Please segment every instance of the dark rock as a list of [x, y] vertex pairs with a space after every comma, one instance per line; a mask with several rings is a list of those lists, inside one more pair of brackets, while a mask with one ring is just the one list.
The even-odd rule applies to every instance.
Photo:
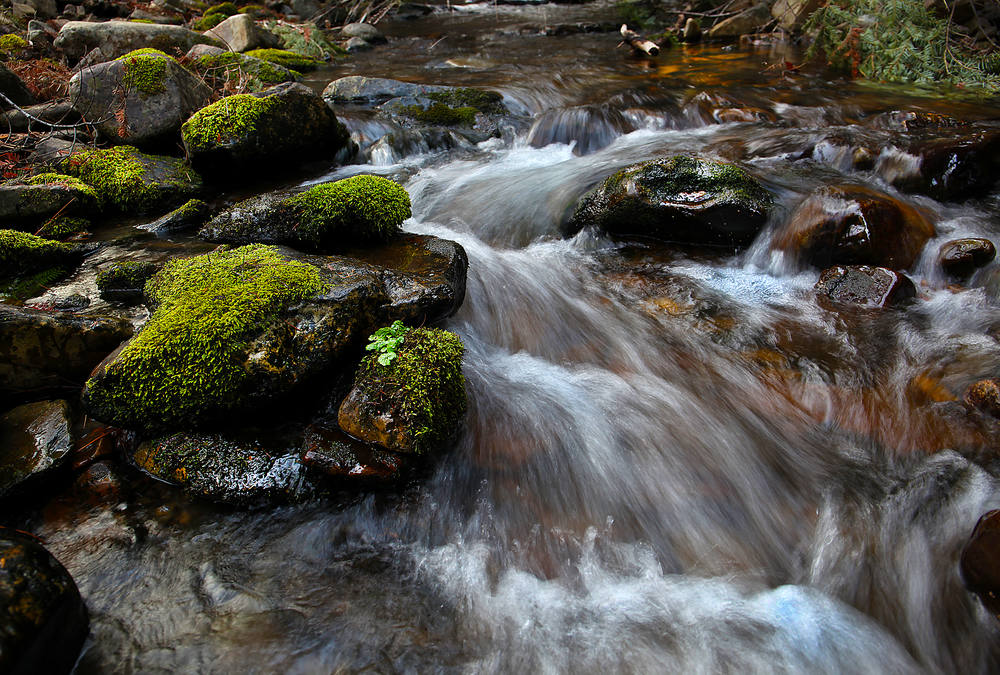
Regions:
[[695, 43], [700, 42], [702, 35], [702, 31], [700, 25], [696, 19], [692, 17], [688, 17], [684, 25], [682, 37], [684, 42], [689, 43]]
[[309, 477], [297, 453], [280, 449], [267, 448], [257, 439], [246, 440], [214, 434], [190, 434], [178, 433], [167, 437], [142, 443], [135, 452], [133, 458], [137, 466], [156, 478], [180, 486], [189, 494], [218, 502], [245, 506], [268, 502], [300, 501], [316, 494], [316, 486]]
[[939, 254], [939, 262], [946, 274], [951, 277], [959, 280], [968, 278], [975, 270], [986, 265], [996, 257], [996, 250], [994, 245], [990, 240], [981, 238], [967, 238], [952, 241], [945, 244], [941, 247]]
[[50, 177], [47, 183], [27, 178], [27, 184], [23, 182], [11, 182], [0, 184], [0, 223], [33, 226], [32, 231], [43, 221], [58, 213], [69, 216], [93, 214], [99, 210], [99, 200], [95, 191], [75, 178], [53, 174], [41, 174]]
[[620, 111], [606, 106], [583, 106], [566, 109], [562, 108], [543, 112], [536, 118], [528, 135], [528, 142], [534, 147], [542, 147], [554, 143], [574, 143], [573, 152], [577, 155], [586, 155], [606, 147], [619, 137], [636, 129], [636, 125]]
[[861, 186], [845, 185], [823, 187], [814, 192], [797, 208], [774, 237], [774, 247], [791, 253], [813, 265], [823, 267], [833, 264], [882, 266], [897, 269], [906, 269], [915, 262], [927, 240], [935, 234], [934, 227], [920, 211], [892, 197]]
[[433, 8], [428, 5], [408, 2], [404, 2], [397, 7], [395, 11], [396, 17], [401, 19], [410, 20], [421, 18], [433, 12]]
[[969, 540], [962, 552], [960, 563], [961, 574], [967, 588], [980, 596], [986, 606], [995, 614], [1000, 614], [1000, 510], [992, 510], [983, 515], [977, 523]]
[[122, 488], [122, 482], [111, 463], [100, 461], [89, 465], [78, 477], [76, 483], [76, 488], [87, 495], [100, 501], [115, 501], [121, 496]]
[[210, 215], [211, 211], [207, 203], [198, 199], [192, 199], [181, 206], [149, 224], [139, 226], [140, 228], [160, 235], [164, 235], [180, 231], [192, 229], [203, 225]]
[[319, 96], [303, 85], [295, 83], [285, 83], [251, 96], [225, 98], [195, 113], [182, 127], [182, 137], [186, 151], [195, 165], [237, 173], [254, 170], [258, 161], [273, 163], [277, 159], [294, 157], [298, 161], [315, 157], [334, 158], [338, 151], [347, 152], [350, 144], [348, 132]]
[[31, 536], [6, 528], [0, 528], [0, 614], [0, 671], [13, 674], [44, 673], [54, 675], [64, 675], [72, 670], [89, 630], [87, 611], [75, 583], [63, 566]]
[[[15, 104], [22, 107], [31, 105], [36, 102], [34, 97], [20, 78], [6, 67], [3, 63], [0, 63], [0, 92], [8, 98]], [[0, 101], [0, 109], [5, 109], [9, 108], [8, 103]]]
[[438, 85], [427, 85], [382, 78], [374, 78], [362, 76], [349, 76], [340, 78], [329, 83], [322, 93], [322, 97], [326, 100], [333, 103], [382, 103], [391, 99], [409, 96], [420, 96], [435, 92], [445, 92], [452, 88]]
[[820, 295], [837, 303], [880, 308], [902, 304], [916, 295], [916, 289], [912, 281], [901, 273], [884, 268], [860, 265], [862, 266], [836, 266], [823, 271], [815, 287]]
[[354, 482], [396, 482], [400, 477], [405, 464], [404, 457], [360, 442], [343, 433], [340, 429], [317, 424], [307, 427], [303, 443], [302, 463], [308, 467], [338, 479]]
[[1000, 418], [1000, 379], [994, 378], [990, 378], [976, 382], [969, 387], [964, 396], [964, 399], [967, 404], [977, 409], [994, 417]]
[[130, 54], [113, 61], [103, 63], [81, 70], [70, 80], [70, 96], [74, 109], [85, 119], [96, 121], [97, 128], [104, 137], [114, 143], [144, 146], [173, 140], [185, 120], [212, 100], [212, 91], [205, 83], [182, 67], [171, 57], [159, 54], [148, 53], [135, 55]]
[[[62, 101], [53, 101], [26, 107], [25, 112], [38, 119], [55, 124], [72, 124], [77, 122], [81, 119], [67, 99]], [[13, 109], [0, 116], [0, 128], [20, 133], [28, 131], [30, 127], [44, 128], [44, 126], [30, 120], [27, 115], [16, 109]]]
[[752, 242], [765, 223], [772, 206], [772, 198], [754, 177], [735, 165], [681, 155], [630, 166], [607, 178], [603, 184], [583, 197], [565, 228], [568, 235], [588, 226], [594, 226], [613, 235], [646, 237], [678, 244], [731, 247], [745, 246]]
[[0, 416], [0, 496], [5, 496], [28, 480], [39, 477], [63, 464], [73, 447], [70, 429], [69, 408], [65, 401], [59, 400], [27, 404], [13, 409]]
[[92, 368], [113, 351], [133, 332], [128, 322], [109, 318], [68, 316], [0, 304], [0, 402], [13, 402], [29, 396], [38, 397], [53, 393], [78, 391]]
[[150, 47], [163, 51], [172, 56], [185, 54], [194, 44], [210, 44], [225, 48], [223, 44], [215, 39], [180, 26], [163, 25], [134, 22], [98, 22], [70, 21], [63, 25], [53, 45], [72, 59], [78, 59], [95, 48], [100, 48], [104, 61], [110, 61], [137, 49]]
[[142, 300], [145, 283], [157, 272], [157, 264], [147, 261], [118, 261], [98, 271], [96, 278], [96, 284], [102, 298], [109, 301], [116, 301], [130, 303], [137, 303]]
[[78, 311], [87, 308], [91, 303], [90, 298], [79, 293], [75, 293], [58, 299], [53, 302], [53, 308], [60, 311]]
[[1000, 174], [1000, 130], [979, 130], [960, 134], [956, 133], [943, 137], [936, 135], [913, 141], [907, 151], [919, 158], [919, 173], [903, 174], [893, 180], [893, 185], [903, 191], [924, 194], [940, 201], [957, 200], [980, 196], [986, 193], [995, 185]]

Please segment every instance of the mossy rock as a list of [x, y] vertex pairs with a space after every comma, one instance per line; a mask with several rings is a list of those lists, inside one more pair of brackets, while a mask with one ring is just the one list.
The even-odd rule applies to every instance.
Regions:
[[147, 261], [119, 261], [98, 272], [96, 276], [96, 285], [103, 299], [127, 302], [137, 302], [142, 299], [143, 290], [147, 281], [157, 272], [157, 264]]
[[84, 253], [80, 247], [39, 237], [28, 233], [12, 230], [0, 230], [0, 279], [8, 280], [14, 279], [45, 270], [55, 269], [64, 270], [75, 266]]
[[470, 127], [475, 124], [477, 109], [469, 106], [454, 108], [438, 101], [425, 107], [417, 104], [399, 107], [399, 111], [405, 116], [420, 122], [436, 126], [465, 126]]
[[288, 69], [296, 71], [305, 71], [314, 70], [322, 65], [323, 61], [313, 57], [304, 56], [288, 50], [278, 49], [255, 49], [246, 52], [244, 55], [281, 66]]
[[85, 218], [67, 217], [61, 217], [56, 219], [47, 221], [38, 231], [38, 235], [45, 238], [62, 241], [81, 235], [86, 234], [89, 229], [91, 224], [89, 220]]
[[190, 27], [196, 31], [206, 31], [212, 29], [226, 19], [227, 15], [219, 13], [208, 13], [193, 22]]
[[423, 453], [441, 449], [458, 433], [467, 405], [465, 381], [461, 368], [464, 346], [456, 334], [431, 327], [406, 330], [391, 360], [380, 359], [377, 352], [365, 357], [358, 369], [353, 388], [340, 407], [338, 419], [342, 429], [353, 436], [400, 453]]
[[18, 35], [13, 33], [9, 33], [0, 36], [0, 54], [9, 54], [12, 52], [19, 52], [26, 49], [30, 49], [31, 45], [25, 39]]
[[690, 156], [679, 155], [626, 167], [606, 179], [603, 184], [583, 197], [564, 230], [572, 234], [587, 226], [592, 226], [616, 236], [648, 238], [684, 245], [737, 248], [749, 245], [763, 227], [773, 206], [772, 197], [752, 175], [736, 165]]
[[399, 233], [401, 224], [411, 215], [410, 200], [406, 190], [389, 179], [371, 175], [359, 175], [335, 182], [316, 185], [298, 194], [274, 193], [255, 197], [238, 203], [217, 216], [200, 231], [199, 235], [207, 240], [225, 243], [282, 243], [309, 250], [339, 251], [353, 245], [387, 241]]
[[324, 60], [332, 57], [345, 55], [346, 51], [330, 40], [324, 32], [314, 24], [308, 23], [295, 26], [283, 23], [269, 22], [267, 26], [268, 30], [278, 36], [284, 49], [303, 56]]
[[283, 65], [248, 55], [234, 52], [224, 52], [217, 54], [207, 54], [198, 57], [193, 64], [196, 71], [215, 89], [221, 89], [231, 83], [246, 79], [246, 88], [250, 91], [260, 91], [270, 86], [299, 79], [299, 74]]
[[127, 212], [144, 213], [186, 200], [202, 190], [202, 182], [200, 176], [180, 159], [163, 156], [145, 154], [130, 146], [118, 146], [113, 148], [101, 150], [89, 150], [73, 154], [60, 163], [61, 170], [78, 177], [96, 190], [106, 204]]
[[349, 136], [346, 129], [319, 96], [301, 84], [286, 83], [256, 95], [238, 95], [225, 98], [198, 111], [182, 126], [182, 137], [186, 151], [195, 165], [233, 173], [255, 169], [255, 162], [294, 158], [298, 161], [321, 156], [332, 158], [349, 144]]
[[209, 205], [200, 199], [191, 199], [179, 207], [156, 220], [139, 228], [161, 235], [195, 228], [204, 224], [211, 212]]
[[101, 203], [98, 193], [90, 186], [75, 177], [56, 173], [44, 173], [27, 178], [9, 181], [0, 185], [0, 222], [11, 225], [30, 226], [34, 229], [41, 223], [58, 213], [65, 215], [91, 214], [99, 211]]

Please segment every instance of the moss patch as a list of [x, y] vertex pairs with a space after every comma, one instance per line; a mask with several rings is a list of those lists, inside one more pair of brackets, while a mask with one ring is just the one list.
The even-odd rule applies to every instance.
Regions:
[[396, 357], [386, 365], [380, 363], [376, 353], [362, 359], [354, 385], [362, 390], [374, 409], [373, 416], [388, 411], [395, 417], [400, 418], [409, 429], [414, 441], [413, 448], [420, 453], [439, 447], [455, 433], [464, 416], [467, 404], [464, 378], [461, 368], [464, 346], [456, 334], [444, 330], [429, 328], [417, 328], [409, 331], [396, 351]]
[[285, 200], [282, 205], [291, 209], [297, 237], [315, 246], [337, 241], [385, 241], [397, 234], [403, 221], [411, 215], [410, 198], [405, 189], [389, 179], [370, 175], [359, 175], [331, 183], [318, 185]]
[[226, 52], [219, 54], [204, 55], [195, 60], [194, 67], [214, 88], [232, 87], [232, 83], [244, 80], [247, 88], [253, 91], [261, 90], [268, 86], [296, 80], [299, 74], [278, 64], [234, 52]]
[[67, 187], [81, 192], [93, 198], [96, 202], [100, 202], [100, 198], [96, 190], [91, 186], [85, 183], [78, 178], [63, 174], [49, 172], [35, 175], [23, 180], [23, 184], [32, 186], [45, 185], [55, 185]]
[[168, 60], [173, 61], [172, 57], [159, 50], [150, 48], [144, 48], [131, 52], [116, 59], [124, 64], [123, 84], [127, 89], [139, 91], [147, 95], [157, 94], [165, 91], [164, 80], [167, 74]]
[[216, 14], [207, 14], [196, 20], [192, 23], [191, 28], [196, 31], [206, 31], [212, 29], [226, 19], [227, 15], [215, 13]]
[[136, 291], [141, 292], [146, 283], [156, 273], [156, 264], [146, 261], [123, 261], [112, 264], [109, 268], [99, 271], [96, 277], [97, 289], [103, 293], [109, 291]]
[[502, 102], [502, 96], [497, 92], [472, 88], [456, 88], [446, 91], [434, 92], [425, 95], [430, 99], [454, 108], [462, 108], [469, 107], [487, 114], [506, 114], [506, 109]]
[[289, 69], [301, 71], [304, 70], [312, 70], [318, 67], [323, 62], [318, 59], [312, 57], [304, 56], [288, 50], [274, 49], [256, 49], [245, 52], [245, 55], [254, 58], [267, 62], [276, 64]]
[[205, 150], [228, 141], [244, 137], [254, 132], [258, 119], [277, 103], [277, 98], [258, 98], [248, 94], [239, 94], [224, 98], [198, 111], [186, 122], [182, 125], [182, 136], [188, 150]]
[[239, 10], [233, 2], [224, 2], [209, 7], [205, 12], [205, 14], [221, 14], [227, 17], [237, 14]]
[[29, 48], [30, 44], [23, 38], [16, 34], [9, 33], [0, 36], [0, 53], [5, 53], [14, 51], [18, 51]]
[[285, 49], [301, 55], [320, 59], [324, 59], [329, 56], [339, 56], [346, 55], [346, 50], [330, 41], [322, 30], [313, 24], [292, 25], [274, 22], [268, 22], [268, 29], [282, 40], [282, 45]]
[[295, 303], [321, 292], [325, 288], [317, 267], [285, 259], [272, 246], [252, 245], [170, 262], [146, 284], [145, 293], [155, 308], [148, 323], [102, 374], [87, 383], [86, 401], [96, 416], [135, 428], [157, 428], [181, 424], [189, 427], [205, 417], [237, 407], [250, 382], [244, 363], [249, 340], [277, 320], [280, 312]]
[[90, 221], [84, 218], [68, 217], [62, 217], [45, 223], [38, 232], [38, 235], [47, 238], [57, 240], [64, 240], [74, 235], [86, 232], [90, 226]]
[[471, 126], [475, 123], [476, 109], [472, 107], [453, 108], [441, 103], [435, 103], [426, 108], [418, 105], [412, 105], [401, 108], [401, 112], [405, 115], [423, 123], [439, 126]]
[[74, 246], [23, 232], [12, 230], [0, 230], [0, 277], [8, 280], [49, 268], [60, 267], [74, 254]]

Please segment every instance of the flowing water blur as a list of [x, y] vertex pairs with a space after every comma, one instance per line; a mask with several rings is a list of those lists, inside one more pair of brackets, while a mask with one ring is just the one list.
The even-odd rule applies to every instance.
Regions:
[[[568, 21], [585, 9], [465, 8], [448, 20], [391, 24], [392, 45], [314, 77], [318, 87], [337, 75], [357, 74], [496, 88], [530, 120], [501, 138], [476, 146], [458, 143], [405, 158], [374, 148], [366, 165], [341, 167], [321, 179], [374, 170], [406, 180], [415, 210], [405, 229], [457, 240], [470, 255], [466, 305], [446, 324], [465, 340], [470, 409], [461, 443], [426, 477], [402, 491], [247, 512], [186, 504], [158, 491], [109, 509], [64, 504], [47, 512], [39, 532], [78, 581], [92, 615], [93, 633], [79, 672], [831, 672], [995, 672], [1000, 667], [997, 622], [961, 584], [956, 559], [977, 518], [1000, 501], [987, 447], [955, 452], [925, 420], [919, 383], [930, 381], [958, 396], [969, 382], [998, 372], [1000, 347], [986, 332], [1000, 321], [998, 305], [986, 288], [949, 289], [934, 268], [937, 246], [956, 235], [997, 236], [997, 198], [959, 205], [907, 197], [933, 214], [939, 233], [914, 271], [922, 299], [903, 312], [839, 313], [818, 305], [811, 289], [817, 275], [770, 253], [767, 232], [742, 256], [696, 255], [648, 245], [627, 245], [584, 232], [569, 240], [559, 237], [559, 225], [583, 191], [623, 165], [664, 154], [688, 151], [743, 161], [777, 197], [777, 223], [815, 186], [837, 182], [881, 183], [900, 161], [885, 159], [867, 173], [852, 171], [838, 132], [862, 133], [859, 120], [892, 109], [930, 109], [972, 119], [989, 117], [990, 109], [785, 73], [783, 52], [675, 49], [654, 62], [628, 57], [608, 33], [540, 37], [519, 27]], [[381, 123], [343, 114], [363, 147]], [[751, 116], [727, 122], [726, 104]]]

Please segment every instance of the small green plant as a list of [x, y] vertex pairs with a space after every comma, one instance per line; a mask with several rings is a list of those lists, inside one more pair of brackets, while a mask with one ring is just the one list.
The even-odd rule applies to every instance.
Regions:
[[366, 347], [366, 351], [379, 351], [377, 362], [383, 366], [388, 366], [397, 356], [397, 351], [411, 329], [398, 320], [390, 326], [380, 328], [373, 334], [369, 336], [369, 343]]

